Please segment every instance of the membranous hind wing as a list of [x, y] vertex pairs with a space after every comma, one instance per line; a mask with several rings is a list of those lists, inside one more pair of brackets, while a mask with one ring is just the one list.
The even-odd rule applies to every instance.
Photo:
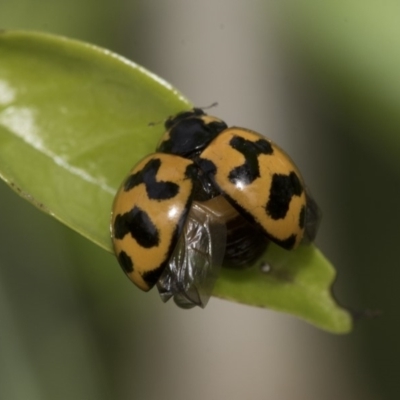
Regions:
[[227, 231], [224, 219], [218, 214], [212, 213], [204, 202], [193, 202], [180, 238], [167, 266], [156, 285], [163, 301], [167, 301], [172, 297], [177, 305], [182, 308], [191, 308], [195, 306], [205, 307], [211, 295], [223, 261], [225, 252]]

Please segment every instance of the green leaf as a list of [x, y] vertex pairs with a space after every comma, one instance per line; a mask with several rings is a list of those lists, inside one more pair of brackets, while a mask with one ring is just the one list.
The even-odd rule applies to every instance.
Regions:
[[3, 32], [0, 36], [0, 172], [3, 179], [29, 201], [104, 248], [111, 251], [109, 231], [109, 217], [114, 194], [128, 171], [145, 155], [154, 151], [158, 139], [164, 130], [162, 122], [150, 127], [150, 122], [161, 122], [167, 116], [189, 107], [189, 103], [165, 82], [133, 63], [106, 50], [64, 38], [44, 34], [17, 32]]
[[323, 89], [336, 99], [339, 109], [346, 113], [342, 116], [356, 122], [359, 126], [352, 129], [347, 129], [346, 133], [353, 135], [363, 145], [369, 146], [375, 154], [378, 150], [384, 159], [388, 161], [398, 170], [400, 165], [398, 161], [400, 152], [400, 115], [399, 111], [400, 83], [399, 75], [400, 65], [400, 25], [399, 21], [400, 3], [396, 1], [384, 2], [364, 2], [357, 0], [342, 0], [327, 2], [316, 0], [289, 1], [282, 7], [284, 11], [282, 28], [291, 36], [292, 44], [310, 66], [314, 81], [320, 81]]
[[331, 287], [336, 276], [334, 268], [314, 245], [303, 245], [293, 251], [287, 251], [270, 242], [268, 249], [255, 265], [246, 270], [223, 269], [214, 291], [215, 296], [259, 307], [265, 307], [284, 312], [300, 317], [321, 328], [336, 333], [348, 333], [352, 328], [352, 317], [349, 312], [336, 304], [331, 292]]
[[[37, 33], [15, 32], [1, 32], [0, 40], [0, 175], [11, 187], [35, 205], [107, 250], [111, 251], [109, 228], [110, 213], [113, 197], [120, 183], [132, 166], [147, 154], [153, 152], [163, 131], [162, 121], [168, 116], [190, 107], [189, 102], [162, 80], [129, 61], [106, 50], [68, 39]], [[336, 304], [330, 294], [330, 287], [334, 278], [334, 270], [313, 246], [303, 247], [295, 252], [287, 252], [272, 245], [263, 258], [272, 268], [268, 274], [262, 273], [257, 265], [245, 271], [224, 270], [214, 292], [219, 297], [287, 312], [298, 316], [324, 329], [338, 333], [349, 332], [352, 323], [350, 315]]]

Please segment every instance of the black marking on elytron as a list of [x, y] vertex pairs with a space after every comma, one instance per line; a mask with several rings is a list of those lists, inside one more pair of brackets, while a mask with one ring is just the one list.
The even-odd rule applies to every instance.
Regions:
[[281, 247], [289, 250], [293, 248], [296, 242], [296, 236], [294, 233], [287, 238], [282, 240], [277, 238], [265, 229], [263, 225], [257, 221], [250, 211], [243, 207], [239, 204], [233, 199], [229, 196], [224, 193], [221, 193], [231, 205], [250, 223], [254, 225], [260, 229], [269, 239], [277, 244]]
[[281, 240], [276, 238], [272, 236], [270, 236], [271, 240], [273, 241], [279, 246], [285, 249], [290, 250], [293, 248], [296, 242], [297, 237], [294, 233], [287, 238], [288, 239]]
[[304, 229], [305, 225], [306, 209], [306, 207], [304, 206], [302, 206], [299, 216], [299, 227], [302, 229]]
[[145, 248], [150, 248], [158, 246], [160, 241], [158, 229], [153, 223], [147, 213], [138, 207], [136, 206], [125, 214], [118, 214], [114, 222], [114, 235], [116, 239], [123, 239], [126, 234], [130, 234], [136, 241], [139, 245]]
[[166, 253], [165, 258], [159, 266], [150, 271], [144, 272], [142, 275], [143, 280], [151, 287], [155, 285], [160, 277], [163, 271], [170, 261], [170, 258], [177, 244], [179, 238], [182, 232], [183, 227], [186, 221], [189, 210], [191, 206], [193, 193], [191, 193], [187, 200], [185, 205], [181, 216], [176, 226], [171, 239], [169, 247]]
[[291, 201], [293, 196], [299, 196], [303, 193], [303, 188], [299, 178], [296, 173], [292, 171], [289, 175], [281, 174], [273, 174], [268, 201], [266, 205], [266, 212], [272, 219], [277, 220], [285, 218], [290, 206]]
[[258, 157], [261, 154], [271, 155], [273, 151], [272, 145], [266, 139], [260, 139], [255, 142], [247, 140], [239, 136], [234, 136], [230, 142], [231, 147], [243, 154], [245, 160], [244, 164], [231, 170], [228, 177], [229, 181], [234, 184], [241, 183], [247, 185], [251, 184], [254, 180], [260, 176]]
[[133, 272], [134, 270], [133, 262], [131, 258], [126, 252], [122, 251], [118, 254], [118, 260], [121, 267], [125, 273], [129, 274]]
[[167, 262], [163, 262], [160, 266], [152, 270], [144, 272], [141, 274], [142, 278], [150, 288], [154, 286], [156, 284], [160, 277], [168, 262], [168, 259]]
[[191, 118], [181, 119], [170, 128], [169, 134], [169, 138], [161, 143], [157, 149], [160, 152], [185, 156], [190, 157], [191, 154], [198, 152], [203, 149], [221, 132], [227, 128], [227, 125], [221, 121], [215, 121], [208, 123], [204, 122], [202, 118], [195, 118]]
[[156, 178], [157, 173], [162, 164], [161, 160], [158, 158], [153, 158], [148, 161], [141, 171], [139, 171], [129, 176], [126, 180], [124, 186], [124, 190], [128, 191], [141, 183], [145, 184], [148, 197], [153, 200], [166, 200], [175, 197], [179, 192], [179, 185], [173, 182], [163, 181], [157, 181]]

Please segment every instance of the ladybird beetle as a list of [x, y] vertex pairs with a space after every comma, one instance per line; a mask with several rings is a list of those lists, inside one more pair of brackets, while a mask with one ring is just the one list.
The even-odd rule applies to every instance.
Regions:
[[316, 235], [321, 215], [318, 207], [306, 188], [301, 174], [288, 155], [274, 143], [260, 134], [247, 129], [227, 126], [222, 120], [208, 115], [199, 107], [167, 118], [165, 125], [166, 131], [157, 146], [156, 152], [146, 157], [135, 166], [124, 181], [115, 197], [112, 214], [111, 231], [114, 250], [120, 265], [127, 275], [140, 289], [147, 291], [157, 284], [161, 297], [165, 301], [172, 297], [181, 308], [188, 308], [198, 305], [204, 308], [211, 293], [219, 267], [242, 267], [250, 264], [262, 254], [270, 240], [288, 251], [297, 248], [299, 244], [312, 242]]

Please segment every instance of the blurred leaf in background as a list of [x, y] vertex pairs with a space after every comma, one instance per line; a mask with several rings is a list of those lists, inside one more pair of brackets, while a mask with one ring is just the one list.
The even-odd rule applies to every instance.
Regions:
[[345, 233], [343, 240], [346, 257], [339, 272], [357, 291], [349, 295], [349, 302], [360, 307], [365, 304], [383, 311], [382, 317], [367, 327], [361, 325], [352, 338], [366, 369], [377, 386], [378, 398], [390, 399], [396, 397], [400, 389], [397, 377], [400, 370], [400, 347], [397, 343], [397, 338], [400, 334], [399, 292], [397, 287], [400, 279], [398, 243], [400, 236], [400, 213], [398, 205], [400, 200], [400, 3], [396, 1], [377, 2], [349, 1], [321, 2], [309, 0], [287, 3], [283, 13], [286, 38], [294, 58], [308, 78], [312, 75], [313, 85], [319, 99], [323, 99], [325, 116], [333, 144], [332, 151], [337, 162], [331, 166], [338, 173], [339, 183], [331, 189], [339, 192], [331, 193], [337, 200], [337, 213]]
[[67, 2], [46, 0], [22, 0], [17, 2], [6, 0], [1, 2], [0, 7], [0, 25], [2, 29], [19, 29], [41, 31], [62, 35], [83, 40], [110, 48], [118, 48], [120, 41], [118, 40], [119, 32], [119, 28], [123, 23], [126, 10], [134, 11], [135, 1], [131, 1], [129, 6], [122, 1], [118, 0], [111, 2], [107, 0], [87, 0], [83, 2], [78, 0], [71, 0]]
[[356, 0], [325, 3], [313, 0], [286, 3], [284, 17], [288, 35], [297, 41], [291, 41], [294, 53], [300, 54], [314, 75], [315, 80], [322, 90], [329, 94], [341, 111], [346, 123], [352, 123], [354, 128], [347, 131], [360, 145], [367, 146], [378, 152], [381, 159], [391, 163], [391, 167], [397, 169], [400, 164], [398, 160], [400, 152], [400, 115], [399, 111], [400, 99], [400, 23], [400, 3], [396, 1], [377, 2]]

